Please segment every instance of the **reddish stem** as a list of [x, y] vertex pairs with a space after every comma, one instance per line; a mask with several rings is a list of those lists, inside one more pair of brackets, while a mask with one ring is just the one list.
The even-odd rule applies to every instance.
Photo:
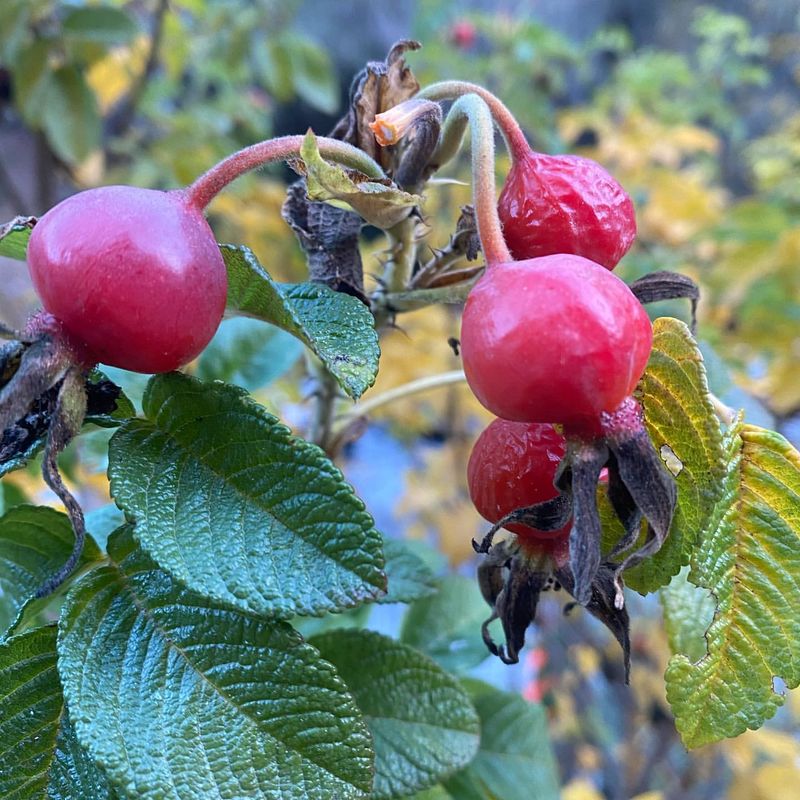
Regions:
[[468, 94], [476, 94], [485, 102], [503, 136], [510, 155], [513, 162], [523, 159], [530, 151], [530, 147], [524, 133], [516, 119], [511, 112], [499, 98], [480, 85], [462, 81], [443, 81], [431, 85], [423, 89], [415, 95], [415, 99], [444, 100], [453, 100]]
[[[198, 178], [185, 191], [188, 202], [199, 209], [204, 209], [219, 192], [234, 180], [247, 172], [273, 162], [300, 157], [300, 151], [305, 137], [301, 135], [292, 135], [264, 141], [243, 149], [224, 159]], [[382, 179], [386, 177], [381, 167], [364, 152], [355, 147], [344, 142], [319, 136], [316, 141], [322, 157], [359, 171], [373, 178]]]

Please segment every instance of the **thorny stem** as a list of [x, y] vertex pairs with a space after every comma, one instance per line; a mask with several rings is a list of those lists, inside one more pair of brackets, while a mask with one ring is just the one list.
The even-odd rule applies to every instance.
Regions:
[[415, 99], [444, 100], [453, 100], [469, 94], [476, 94], [486, 103], [505, 140], [507, 147], [513, 161], [521, 159], [529, 152], [530, 148], [524, 133], [514, 116], [499, 98], [480, 85], [462, 81], [443, 81], [431, 85], [423, 89], [415, 95]]
[[416, 260], [417, 251], [416, 240], [417, 218], [412, 214], [386, 232], [389, 239], [390, 257], [386, 267], [384, 281], [387, 292], [400, 292], [404, 290], [410, 280]]
[[[305, 136], [301, 135], [291, 135], [263, 141], [241, 150], [224, 159], [198, 178], [185, 190], [187, 199], [191, 204], [200, 209], [204, 209], [219, 192], [234, 180], [247, 172], [277, 161], [300, 157], [300, 152]], [[379, 165], [363, 151], [345, 142], [319, 136], [316, 141], [322, 157], [356, 170], [376, 179], [385, 179], [385, 174]]]
[[498, 215], [495, 191], [495, 166], [494, 137], [492, 119], [488, 106], [478, 94], [467, 94], [456, 101], [450, 110], [444, 124], [442, 142], [454, 141], [459, 144], [466, 124], [470, 125], [471, 139], [473, 198], [479, 239], [488, 266], [513, 261], [503, 236], [501, 223]]

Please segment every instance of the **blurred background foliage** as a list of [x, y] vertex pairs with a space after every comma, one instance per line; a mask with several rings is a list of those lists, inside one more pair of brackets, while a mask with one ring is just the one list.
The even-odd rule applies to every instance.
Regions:
[[[702, 284], [699, 332], [713, 390], [726, 404], [747, 409], [748, 418], [800, 441], [800, 118], [800, 6], [797, 2], [652, 3], [575, 0], [488, 4], [421, 0], [391, 5], [260, 0], [141, 0], [69, 3], [52, 0], [4, 0], [0, 5], [0, 205], [4, 216], [41, 213], [69, 192], [116, 181], [163, 188], [185, 184], [227, 153], [270, 135], [329, 130], [342, 110], [352, 73], [369, 58], [382, 58], [392, 40], [412, 36], [425, 46], [408, 59], [422, 85], [450, 77], [480, 82], [498, 94], [517, 115], [535, 147], [552, 152], [575, 152], [598, 159], [635, 198], [641, 235], [618, 271], [628, 280], [657, 269], [679, 269]], [[545, 706], [565, 800], [686, 798], [783, 799], [800, 778], [797, 692], [764, 730], [687, 754], [677, 738], [664, 695], [663, 672], [669, 653], [656, 598], [630, 597], [634, 622], [633, 688], [622, 687], [617, 646], [582, 614], [564, 620], [558, 603], [544, 602], [523, 663], [511, 669], [485, 657], [477, 626], [487, 613], [472, 578], [471, 538], [484, 528], [466, 497], [465, 466], [472, 442], [489, 418], [462, 385], [452, 385], [380, 405], [356, 423], [339, 460], [386, 534], [419, 540], [420, 552], [443, 578], [437, 608], [413, 608], [404, 623], [385, 606], [374, 610], [369, 624], [399, 632], [459, 673], [479, 676]], [[240, 383], [302, 433], [308, 424], [306, 369], [294, 340], [255, 321], [226, 321], [210, 349], [192, 367], [197, 375]], [[279, 213], [290, 171], [276, 168], [243, 178], [213, 203], [210, 217], [220, 240], [246, 243], [279, 280], [303, 279], [303, 255]], [[412, 381], [460, 368], [447, 337], [458, 336], [458, 309], [435, 306], [401, 316], [383, 336], [381, 374], [367, 401]], [[469, 201], [467, 160], [448, 166], [445, 176], [456, 180], [430, 185], [425, 208], [432, 248], [445, 245], [462, 205]], [[103, 445], [109, 433], [100, 431], [79, 440], [65, 456], [65, 467], [88, 508], [108, 503]], [[4, 264], [3, 320], [20, 325], [35, 302], [23, 267]], [[0, 505], [47, 497], [32, 469], [5, 480]], [[379, 274], [384, 240], [368, 236], [364, 248], [366, 272]], [[114, 372], [133, 397], [141, 392], [142, 378]], [[688, 318], [682, 303], [663, 303], [656, 311]], [[352, 409], [342, 407], [341, 427], [354, 420]], [[533, 787], [521, 786], [519, 797], [537, 796]], [[508, 166], [501, 153], [500, 178]]]

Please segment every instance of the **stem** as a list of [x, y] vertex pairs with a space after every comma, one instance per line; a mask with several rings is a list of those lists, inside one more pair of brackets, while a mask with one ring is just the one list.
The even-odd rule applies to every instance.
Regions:
[[471, 137], [473, 197], [478, 233], [485, 258], [489, 266], [513, 261], [503, 236], [501, 223], [498, 214], [495, 193], [495, 164], [493, 124], [489, 108], [480, 96], [468, 93], [454, 103], [445, 121], [442, 137], [442, 145], [449, 147], [454, 143], [459, 146], [467, 121], [470, 125]]
[[469, 94], [476, 94], [485, 102], [489, 109], [502, 134], [513, 162], [522, 159], [530, 150], [526, 137], [515, 117], [499, 98], [480, 85], [462, 81], [443, 81], [431, 85], [423, 89], [415, 95], [415, 99], [446, 100], [453, 100]]
[[422, 378], [406, 383], [371, 398], [365, 402], [359, 404], [350, 412], [344, 416], [344, 424], [349, 424], [358, 418], [366, 416], [378, 408], [400, 399], [432, 389], [443, 387], [467, 381], [463, 370], [456, 370]]
[[390, 258], [387, 264], [384, 280], [388, 292], [400, 292], [406, 289], [407, 285], [410, 280], [416, 260], [417, 251], [416, 242], [416, 231], [417, 221], [414, 216], [409, 216], [388, 231]]
[[[292, 135], [264, 141], [238, 151], [217, 164], [202, 175], [190, 186], [186, 189], [186, 196], [189, 203], [200, 209], [204, 209], [221, 190], [234, 180], [247, 172], [273, 162], [300, 157], [300, 151], [305, 137], [301, 135]], [[363, 151], [344, 142], [324, 137], [317, 137], [317, 143], [321, 156], [342, 165], [359, 171], [372, 178], [385, 179], [385, 175], [380, 166]]]

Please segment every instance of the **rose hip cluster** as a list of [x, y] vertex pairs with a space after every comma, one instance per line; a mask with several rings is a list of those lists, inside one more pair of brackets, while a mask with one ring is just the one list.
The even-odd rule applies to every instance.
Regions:
[[[611, 271], [630, 246], [636, 233], [632, 202], [617, 182], [599, 165], [584, 158], [521, 152], [518, 139], [512, 149], [514, 163], [500, 197], [498, 210], [506, 243], [517, 261], [495, 263], [487, 256], [487, 270], [467, 298], [462, 318], [461, 349], [467, 382], [480, 402], [498, 417], [478, 438], [468, 465], [469, 491], [476, 508], [494, 526], [476, 549], [488, 555], [480, 569], [481, 589], [494, 612], [483, 628], [488, 648], [509, 663], [516, 662], [541, 591], [558, 584], [612, 629], [623, 647], [628, 665], [627, 615], [622, 594], [622, 572], [659, 548], [669, 527], [675, 502], [674, 484], [664, 470], [644, 428], [641, 410], [632, 394], [645, 369], [652, 345], [652, 328], [648, 315], [629, 287]], [[609, 554], [601, 554], [601, 526], [596, 501], [598, 485], [606, 492], [627, 533]], [[488, 622], [500, 617], [507, 644], [498, 648], [488, 634]], [[493, 545], [493, 535], [503, 526], [517, 536]], [[642, 534], [645, 542], [625, 558], [613, 560], [636, 544]]]

